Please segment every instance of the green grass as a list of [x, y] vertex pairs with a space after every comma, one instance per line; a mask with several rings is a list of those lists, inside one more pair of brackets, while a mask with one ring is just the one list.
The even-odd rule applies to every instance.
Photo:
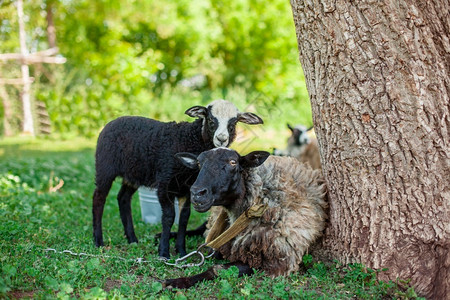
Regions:
[[[157, 280], [199, 273], [216, 262], [209, 259], [205, 266], [182, 270], [166, 266], [156, 258], [158, 241], [153, 236], [161, 230], [161, 225], [149, 225], [141, 222], [139, 202], [136, 194], [132, 205], [135, 227], [140, 243], [129, 245], [124, 237], [116, 198], [120, 182], [115, 183], [106, 204], [103, 223], [106, 248], [97, 249], [92, 243], [91, 198], [94, 187], [94, 141], [79, 139], [71, 141], [58, 141], [23, 138], [0, 140], [0, 273], [0, 298], [67, 299], [77, 298], [98, 299], [142, 298], [155, 299], [335, 299], [367, 299], [416, 298], [412, 288], [400, 288], [397, 283], [376, 281], [376, 272], [357, 264], [344, 266], [336, 262], [328, 263], [314, 261], [310, 255], [305, 256], [303, 270], [290, 276], [271, 279], [260, 272], [250, 277], [238, 278], [235, 269], [223, 271], [218, 279], [207, 283], [202, 283], [188, 290], [164, 290]], [[93, 254], [99, 257], [80, 257], [67, 254], [44, 252], [46, 248]], [[191, 229], [202, 223], [206, 215], [193, 212], [190, 224]], [[139, 263], [103, 257], [106, 255], [131, 259], [143, 257], [152, 263]], [[187, 251], [193, 251], [202, 241], [201, 237], [187, 239]], [[50, 188], [56, 186], [61, 178], [65, 184], [55, 192], [49, 192]], [[261, 141], [245, 149], [260, 147], [266, 143]]]

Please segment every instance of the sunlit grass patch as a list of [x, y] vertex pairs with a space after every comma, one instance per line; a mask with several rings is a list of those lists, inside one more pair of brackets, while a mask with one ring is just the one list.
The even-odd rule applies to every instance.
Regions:
[[39, 156], [54, 155], [55, 153], [72, 152], [76, 152], [84, 150], [91, 150], [95, 148], [96, 140], [95, 138], [90, 138], [76, 137], [64, 139], [56, 139], [53, 137], [42, 138], [44, 137], [37, 138], [28, 136], [17, 136], [13, 137], [2, 138], [0, 141], [0, 160], [9, 158], [10, 157], [20, 157]]

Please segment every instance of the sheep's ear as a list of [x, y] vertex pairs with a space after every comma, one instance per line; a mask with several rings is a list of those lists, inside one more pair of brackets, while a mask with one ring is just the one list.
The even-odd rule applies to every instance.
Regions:
[[204, 118], [206, 117], [207, 111], [206, 107], [200, 106], [193, 106], [185, 111], [185, 115], [186, 114], [191, 117]]
[[240, 158], [239, 162], [242, 167], [245, 168], [250, 168], [257, 167], [264, 163], [265, 160], [269, 157], [270, 153], [266, 151], [254, 151]]
[[175, 157], [185, 166], [191, 169], [198, 169], [198, 164], [197, 157], [195, 154], [184, 152], [179, 153], [175, 154]]
[[287, 122], [287, 126], [291, 131], [292, 133], [294, 130], [294, 128], [288, 123]]
[[246, 113], [239, 113], [238, 116], [238, 121], [241, 122], [248, 124], [254, 125], [258, 124], [262, 124], [264, 123], [262, 119], [258, 116], [255, 114], [248, 112], [244, 112]]
[[306, 130], [308, 132], [314, 128], [314, 125], [313, 125]]

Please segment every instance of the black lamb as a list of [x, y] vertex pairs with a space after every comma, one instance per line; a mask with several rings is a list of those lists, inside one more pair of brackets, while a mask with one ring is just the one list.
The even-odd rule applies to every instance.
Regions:
[[249, 124], [262, 124], [263, 120], [253, 113], [242, 113], [230, 102], [223, 100], [215, 100], [206, 107], [196, 106], [192, 107], [185, 112], [189, 116], [199, 118], [192, 123], [186, 122], [177, 123], [173, 122], [166, 123], [142, 117], [132, 116], [127, 116], [116, 119], [107, 124], [99, 135], [96, 152], [96, 188], [93, 195], [93, 233], [96, 246], [103, 246], [102, 227], [102, 218], [105, 201], [113, 182], [116, 177], [123, 177], [122, 185], [118, 195], [119, 210], [127, 239], [129, 243], [138, 242], [134, 230], [131, 212], [131, 202], [132, 196], [139, 186], [144, 186], [156, 188], [162, 211], [162, 232], [158, 251], [161, 257], [170, 258], [169, 245], [170, 231], [175, 218], [174, 197], [186, 197], [185, 201], [181, 208], [178, 233], [176, 240], [176, 251], [181, 255], [186, 255], [185, 244], [186, 229], [190, 213], [190, 187], [196, 179], [198, 172], [185, 167], [175, 158], [175, 154], [181, 152], [189, 152], [197, 154], [216, 147], [228, 147], [236, 136], [235, 129], [237, 121]]

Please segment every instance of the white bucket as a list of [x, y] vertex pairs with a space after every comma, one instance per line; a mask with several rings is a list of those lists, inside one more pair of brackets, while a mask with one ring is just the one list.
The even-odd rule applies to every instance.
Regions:
[[[161, 223], [162, 211], [158, 198], [156, 189], [145, 187], [139, 187], [138, 191], [140, 200], [142, 220], [146, 223], [152, 224]], [[178, 200], [179, 199], [175, 198], [175, 223], [178, 224], [179, 220], [179, 215]]]

